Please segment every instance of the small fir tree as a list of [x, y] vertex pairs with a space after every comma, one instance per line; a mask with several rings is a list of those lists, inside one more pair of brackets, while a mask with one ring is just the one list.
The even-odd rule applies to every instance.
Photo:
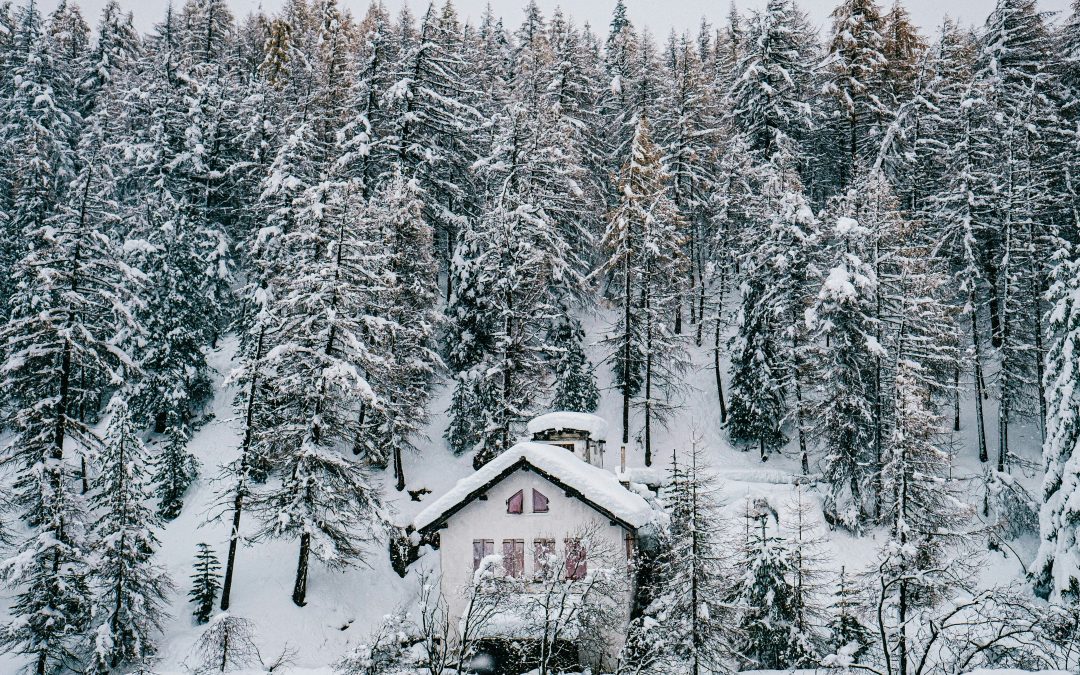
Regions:
[[193, 613], [196, 623], [203, 624], [208, 622], [214, 610], [214, 605], [220, 585], [219, 582], [221, 565], [212, 548], [206, 543], [197, 544], [196, 561], [194, 565], [194, 572], [191, 577], [193, 585], [189, 595], [190, 600], [195, 606]]

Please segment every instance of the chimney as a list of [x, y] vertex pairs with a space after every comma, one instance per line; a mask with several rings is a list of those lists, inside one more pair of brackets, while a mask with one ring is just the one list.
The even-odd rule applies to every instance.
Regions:
[[626, 446], [622, 445], [620, 448], [620, 474], [625, 475], [626, 471]]

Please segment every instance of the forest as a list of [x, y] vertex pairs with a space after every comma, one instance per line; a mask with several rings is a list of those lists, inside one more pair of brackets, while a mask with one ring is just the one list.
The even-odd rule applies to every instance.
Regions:
[[[1042, 12], [1034, 0], [999, 0], [979, 25], [916, 26], [901, 1], [839, 0], [820, 32], [794, 0], [702, 19], [699, 30], [655, 36], [616, 0], [609, 25], [595, 28], [528, 0], [520, 25], [506, 25], [494, 7], [467, 21], [449, 0], [393, 13], [377, 0], [355, 15], [336, 0], [285, 0], [280, 9], [236, 17], [226, 0], [177, 0], [144, 35], [134, 27], [136, 3], [111, 0], [97, 18], [67, 0], [46, 12], [34, 0], [0, 1], [0, 671], [83, 673], [290, 672], [287, 652], [272, 665], [255, 647], [254, 623], [228, 611], [234, 582], [255, 570], [236, 563], [238, 551], [285, 545], [272, 564], [287, 571], [291, 604], [310, 615], [309, 583], [333, 584], [325, 574], [382, 565], [417, 466], [426, 476], [481, 467], [517, 443], [530, 419], [549, 410], [612, 412], [609, 444], [668, 477], [656, 501], [666, 524], [619, 658], [618, 675], [828, 667], [891, 675], [958, 675], [979, 668], [1080, 670], [1080, 84], [1080, 0], [1061, 16]], [[424, 611], [352, 629], [373, 635], [315, 664], [345, 675], [469, 673], [466, 662], [441, 655]], [[718, 468], [734, 456], [756, 471], [790, 469], [797, 529], [766, 530], [767, 515], [724, 495]], [[199, 488], [225, 538], [173, 560], [163, 554]], [[178, 659], [161, 641], [177, 624], [197, 633], [203, 661]], [[199, 458], [193, 440], [226, 417], [236, 435]], [[714, 430], [717, 448], [684, 434], [674, 463], [669, 439], [691, 419]], [[822, 540], [873, 547], [867, 558], [822, 560]], [[983, 555], [1009, 558], [1022, 571], [986, 579]]]

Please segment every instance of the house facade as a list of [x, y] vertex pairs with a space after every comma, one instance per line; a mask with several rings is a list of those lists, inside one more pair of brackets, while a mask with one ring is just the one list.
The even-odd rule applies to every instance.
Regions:
[[[608, 620], [602, 639], [587, 647], [585, 640], [575, 640], [573, 620], [558, 629], [579, 653], [581, 662], [606, 667], [612, 663], [623, 643], [635, 596], [634, 562], [644, 539], [652, 536], [655, 511], [646, 499], [622, 485], [614, 474], [584, 460], [584, 446], [576, 452], [567, 446], [565, 437], [555, 442], [521, 442], [462, 480], [417, 515], [410, 528], [438, 551], [441, 563], [441, 589], [448, 606], [452, 640], [460, 640], [473, 590], [484, 574], [494, 574], [508, 580], [518, 596], [506, 602], [508, 617], [489, 617], [492, 626], [483, 628], [484, 637], [509, 637], [526, 640], [543, 638], [536, 632], [550, 630], [550, 621], [537, 618], [551, 613], [545, 604], [553, 592], [562, 593], [558, 602], [605, 602]], [[606, 584], [602, 598], [595, 597], [601, 577]]]

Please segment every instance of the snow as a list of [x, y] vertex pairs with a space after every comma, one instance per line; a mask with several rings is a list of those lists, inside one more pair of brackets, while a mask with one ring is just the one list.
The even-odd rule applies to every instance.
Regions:
[[[297, 552], [295, 542], [264, 542], [239, 548], [231, 612], [254, 621], [257, 628], [256, 643], [266, 659], [274, 658], [285, 646], [298, 652], [287, 673], [299, 675], [332, 675], [332, 664], [368, 637], [388, 614], [400, 608], [415, 613], [419, 569], [438, 570], [438, 553], [425, 549], [404, 580], [391, 569], [383, 544], [373, 547], [366, 566], [333, 572], [318, 564], [312, 566], [307, 607], [297, 608], [290, 599]], [[202, 462], [202, 475], [186, 495], [184, 511], [160, 533], [160, 559], [178, 586], [170, 606], [155, 672], [164, 675], [188, 674], [193, 646], [205, 627], [193, 624], [187, 595], [196, 543], [209, 542], [223, 560], [229, 536], [228, 522], [207, 521], [214, 508], [215, 479], [221, 467], [236, 459], [242, 426], [230, 406], [238, 386], [223, 379], [241, 363], [234, 357], [236, 338], [230, 337], [209, 357], [218, 374], [210, 420], [195, 433], [189, 449]], [[779, 509], [791, 498], [797, 482], [810, 480], [803, 494], [813, 502], [813, 516], [821, 522], [820, 494], [813, 484], [814, 476], [802, 477], [799, 467], [796, 442], [763, 465], [754, 453], [732, 446], [716, 412], [716, 394], [711, 349], [690, 347], [694, 366], [688, 371], [683, 405], [668, 428], [654, 428], [655, 466], [644, 469], [642, 448], [634, 442], [627, 447], [628, 476], [640, 471], [663, 472], [670, 463], [673, 449], [682, 452], [696, 439], [722, 484], [728, 520], [740, 524], [746, 502], [762, 499]], [[404, 455], [405, 473], [410, 491], [425, 487], [433, 492], [417, 501], [393, 488], [392, 472], [385, 472], [384, 493], [400, 522], [409, 522], [445, 498], [459, 480], [472, 478], [471, 455], [455, 456], [443, 444], [451, 388], [439, 385], [429, 407], [431, 419], [417, 453]], [[977, 503], [984, 465], [977, 460], [973, 398], [964, 397], [960, 432], [955, 433], [954, 480], [970, 488], [968, 502]], [[837, 529], [829, 532], [826, 547], [833, 569], [864, 570], [873, 561], [882, 542], [881, 532], [871, 531], [859, 537]], [[987, 556], [980, 572], [984, 587], [1023, 578], [1024, 568], [1010, 552], [1004, 551]], [[601, 363], [605, 351], [599, 341], [612, 318], [606, 309], [582, 318], [593, 364]], [[610, 368], [597, 367], [598, 385], [603, 393], [596, 416], [619, 421], [622, 401], [612, 386]], [[1041, 440], [1038, 428], [1018, 425], [1010, 431], [1019, 455], [1030, 464], [1039, 462]], [[635, 498], [619, 484], [615, 475], [587, 465], [557, 447], [564, 462], [573, 459], [580, 470], [604, 475], [602, 483]], [[1027, 564], [1039, 543], [1035, 536], [1010, 543]], [[0, 654], [0, 673], [16, 672], [26, 661], [16, 654]], [[1033, 494], [1038, 494], [1041, 472], [1014, 476]], [[991, 398], [985, 402], [987, 420], [996, 419], [997, 401]], [[13, 598], [9, 592], [0, 592], [0, 615], [6, 612]], [[964, 391], [974, 390], [969, 369], [961, 375]], [[1020, 675], [1015, 671], [977, 671], [971, 675]], [[606, 453], [607, 469], [617, 469], [617, 453]], [[722, 355], [725, 388], [730, 385], [727, 355]], [[640, 411], [631, 412], [631, 429], [641, 428]], [[241, 531], [250, 535], [252, 520], [245, 514]], [[726, 341], [735, 324], [730, 322], [722, 339]]]
[[606, 439], [608, 425], [605, 419], [596, 415], [586, 413], [562, 411], [557, 411], [541, 415], [528, 422], [527, 431], [531, 434], [549, 430], [571, 430], [586, 431], [594, 440], [601, 440]]
[[624, 488], [613, 473], [586, 463], [564, 448], [543, 443], [525, 442], [514, 446], [462, 480], [417, 515], [411, 522], [413, 529], [420, 530], [436, 522], [449, 510], [467, 498], [470, 494], [488, 484], [500, 474], [522, 459], [531, 466], [552, 476], [588, 497], [592, 501], [634, 528], [640, 528], [652, 522], [657, 515], [652, 506], [642, 497]]

